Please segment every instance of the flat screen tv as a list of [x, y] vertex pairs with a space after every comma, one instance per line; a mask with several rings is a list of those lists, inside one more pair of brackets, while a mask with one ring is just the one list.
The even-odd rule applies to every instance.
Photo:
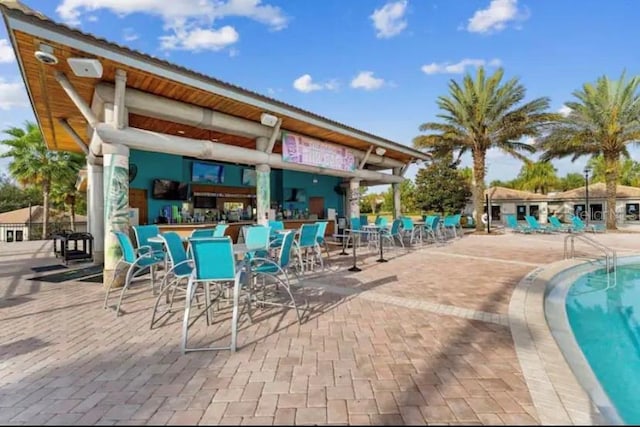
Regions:
[[188, 186], [186, 183], [182, 183], [175, 181], [163, 179], [153, 179], [152, 197], [155, 199], [172, 200], [187, 200], [188, 196]]
[[245, 185], [252, 186], [256, 186], [257, 177], [256, 174], [256, 170], [254, 169], [245, 168], [244, 170], [243, 168], [242, 180], [242, 184]]
[[192, 182], [204, 182], [208, 183], [219, 184], [224, 182], [224, 168], [222, 165], [199, 162], [194, 161], [192, 165]]

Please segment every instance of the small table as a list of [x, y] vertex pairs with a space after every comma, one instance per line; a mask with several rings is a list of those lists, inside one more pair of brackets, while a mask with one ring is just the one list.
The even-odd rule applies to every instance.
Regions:
[[363, 271], [358, 267], [357, 268], [356, 248], [357, 244], [356, 244], [354, 234], [363, 234], [368, 232], [361, 230], [345, 229], [345, 231], [349, 232], [349, 237], [354, 237], [352, 240], [353, 256], [353, 265], [352, 267], [348, 269], [348, 271], [357, 272]]

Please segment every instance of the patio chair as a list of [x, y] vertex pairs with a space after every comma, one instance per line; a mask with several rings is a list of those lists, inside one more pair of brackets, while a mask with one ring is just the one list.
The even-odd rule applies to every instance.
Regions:
[[323, 270], [324, 269], [324, 265], [319, 245], [317, 241], [318, 231], [319, 226], [316, 222], [315, 224], [302, 224], [296, 244], [296, 248], [298, 252], [298, 259], [303, 273], [314, 266], [316, 261], [317, 260]]
[[245, 231], [245, 243], [250, 250], [245, 254], [245, 259], [250, 259], [256, 256], [263, 257], [268, 256], [268, 250], [270, 246], [271, 228], [263, 226], [250, 226]]
[[434, 244], [438, 239], [438, 237], [443, 237], [440, 228], [441, 224], [439, 215], [429, 215], [425, 217], [425, 223], [424, 228], [427, 235], [432, 237]]
[[561, 223], [559, 219], [558, 218], [554, 216], [549, 216], [548, 219], [550, 223], [550, 228], [555, 231], [564, 232], [569, 232], [571, 231], [571, 227], [570, 225]]
[[145, 225], [143, 226], [132, 226], [136, 240], [137, 248], [143, 253], [149, 251], [155, 252], [157, 256], [162, 255], [164, 258], [164, 252], [163, 247], [161, 243], [149, 242], [148, 239], [152, 237], [157, 237], [160, 233], [158, 225]]
[[217, 224], [214, 230], [213, 237], [224, 237], [225, 235], [226, 230], [228, 229], [229, 225], [225, 224]]
[[418, 231], [414, 224], [412, 219], [408, 217], [402, 217], [400, 218], [402, 226], [402, 233], [403, 237], [409, 236], [409, 244], [413, 244], [416, 237]]
[[317, 244], [321, 247], [324, 247], [327, 254], [327, 257], [331, 257], [330, 256], [328, 245], [325, 236], [328, 223], [327, 221], [319, 221], [315, 223], [318, 225], [316, 240]]
[[534, 232], [543, 233], [551, 233], [553, 230], [550, 228], [539, 224], [536, 218], [530, 215], [526, 215], [525, 218], [529, 226]]
[[454, 238], [458, 237], [457, 229], [462, 227], [460, 225], [461, 214], [455, 215], [448, 215], [444, 217], [443, 223], [443, 227], [445, 231], [451, 231]]
[[267, 225], [271, 228], [270, 237], [270, 242], [269, 247], [274, 248], [280, 247], [282, 241], [282, 234], [277, 232], [285, 230], [283, 221], [279, 221], [269, 220]]
[[[181, 349], [182, 354], [193, 351], [199, 351], [236, 350], [241, 284], [241, 269], [237, 269], [233, 250], [233, 246], [230, 236], [213, 238], [195, 239], [190, 241], [193, 254], [193, 271], [189, 278], [186, 294], [185, 309], [182, 328]], [[199, 286], [203, 284], [206, 297], [204, 312], [209, 311], [212, 303], [209, 293], [209, 283], [228, 284], [233, 283], [233, 304], [231, 324], [231, 334], [230, 345], [226, 347], [210, 347], [188, 348], [187, 345], [189, 328], [192, 324], [191, 317], [192, 302]], [[197, 320], [202, 314], [201, 312], [193, 321]]]
[[348, 246], [350, 240], [354, 244], [360, 245], [361, 241], [362, 227], [361, 218], [357, 217], [352, 217], [350, 220], [350, 224], [349, 229], [352, 230], [348, 232], [349, 236], [347, 239], [346, 246]]
[[600, 232], [604, 232], [607, 230], [603, 224], [591, 224], [587, 227], [586, 225], [580, 217], [574, 215], [571, 219], [574, 227], [574, 231], [581, 232], [588, 231], [592, 231], [593, 233]]
[[[193, 271], [193, 262], [190, 256], [190, 252], [184, 249], [182, 238], [175, 232], [165, 232], [159, 236], [163, 240], [169, 262], [168, 267], [161, 284], [160, 291], [155, 302], [152, 314], [150, 329], [152, 329], [156, 321], [156, 314], [161, 298], [165, 296], [168, 307], [166, 311], [159, 316], [157, 320], [159, 320], [167, 314], [171, 312], [176, 291], [180, 289], [180, 284], [184, 281], [185, 285]], [[209, 233], [192, 233], [192, 238], [211, 238], [213, 233], [212, 228]], [[182, 290], [186, 293], [186, 285]], [[169, 298], [169, 292], [171, 292], [171, 296]], [[196, 231], [205, 231], [203, 230], [193, 230]]]
[[[189, 239], [198, 238], [207, 238], [214, 237], [215, 229], [216, 228], [208, 228], [204, 229], [194, 229], [191, 233], [189, 237]], [[190, 255], [191, 251], [190, 246], [188, 243], [187, 252], [187, 256], [190, 257]], [[167, 264], [167, 268], [169, 268], [169, 261]], [[166, 244], [164, 247], [166, 248]]]
[[107, 288], [103, 307], [108, 309], [108, 302], [111, 290], [118, 277], [126, 271], [125, 281], [120, 293], [119, 299], [115, 309], [116, 313], [116, 317], [120, 315], [120, 307], [125, 293], [131, 284], [132, 279], [149, 270], [150, 275], [152, 293], [155, 294], [155, 270], [157, 266], [165, 262], [164, 251], [161, 257], [147, 247], [141, 247], [134, 249], [133, 245], [127, 233], [119, 231], [114, 231], [122, 253], [122, 257], [117, 262], [113, 279]]
[[[249, 293], [256, 296], [256, 303], [261, 304], [281, 306], [294, 309], [299, 323], [301, 323], [301, 315], [291, 290], [291, 285], [287, 271], [292, 267], [291, 260], [291, 254], [294, 248], [295, 231], [291, 230], [284, 233], [277, 260], [269, 258], [261, 258], [257, 257], [251, 260], [251, 270], [256, 282], [252, 281], [252, 288]], [[291, 304], [283, 304], [267, 299], [267, 297], [273, 298], [279, 289], [283, 289], [291, 301]], [[268, 279], [272, 279], [276, 289], [270, 289], [266, 281]], [[257, 284], [259, 277], [263, 279], [262, 285]]]
[[401, 231], [402, 221], [399, 219], [397, 219], [392, 222], [391, 230], [386, 230], [381, 231], [383, 240], [390, 242], [394, 246], [396, 246], [396, 238], [404, 249], [404, 244]]
[[386, 217], [382, 217], [378, 216], [375, 221], [375, 225], [376, 225], [382, 228], [387, 228], [388, 226], [388, 220]]
[[360, 223], [361, 227], [367, 226], [369, 224], [368, 219], [368, 215], [360, 215], [359, 220], [360, 218]]
[[530, 227], [524, 226], [519, 224], [515, 215], [513, 214], [505, 214], [504, 217], [506, 221], [506, 229], [510, 229], [514, 232], [524, 233], [525, 234], [529, 234], [533, 231]]

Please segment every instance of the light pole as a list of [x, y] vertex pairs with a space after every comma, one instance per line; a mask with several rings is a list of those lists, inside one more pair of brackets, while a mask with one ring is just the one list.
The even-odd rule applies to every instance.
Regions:
[[585, 192], [586, 204], [585, 208], [586, 214], [586, 226], [588, 229], [589, 225], [590, 218], [589, 197], [589, 173], [591, 172], [591, 168], [587, 165], [584, 169], [585, 179]]

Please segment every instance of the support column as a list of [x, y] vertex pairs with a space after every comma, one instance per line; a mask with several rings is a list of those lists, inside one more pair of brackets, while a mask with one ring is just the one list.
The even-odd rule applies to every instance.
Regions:
[[349, 212], [350, 218], [358, 217], [359, 219], [360, 213], [360, 179], [352, 178], [349, 182]]
[[[401, 184], [397, 183], [392, 184], [393, 198], [393, 213], [394, 219], [398, 219], [402, 216], [401, 205], [401, 198], [400, 185]], [[393, 174], [400, 176], [402, 172], [401, 168], [393, 168]]]
[[[270, 195], [270, 190], [271, 186], [270, 179], [270, 175], [271, 167], [266, 164], [256, 165], [256, 200], [257, 222], [258, 224], [267, 225], [269, 218], [268, 216], [271, 204]], [[256, 140], [256, 149], [263, 152], [267, 150], [269, 145], [269, 139], [265, 137], [258, 137]]]
[[118, 260], [121, 256], [120, 248], [116, 238], [112, 231], [129, 232], [129, 148], [123, 145], [103, 144], [104, 184], [104, 278], [105, 286], [109, 284], [112, 277]]
[[87, 187], [88, 193], [87, 197], [88, 219], [88, 231], [93, 236], [94, 264], [102, 264], [104, 261], [104, 206], [103, 202], [104, 198], [103, 185], [103, 166], [98, 164], [87, 163], [87, 173], [88, 183]]

